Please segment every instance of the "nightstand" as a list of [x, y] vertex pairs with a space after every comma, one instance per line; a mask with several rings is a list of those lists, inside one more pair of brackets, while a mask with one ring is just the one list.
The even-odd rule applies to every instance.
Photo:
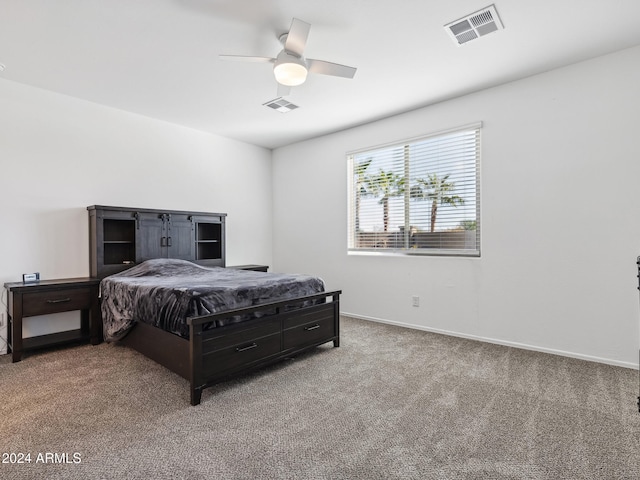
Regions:
[[269, 267], [265, 265], [247, 264], [249, 265], [245, 265], [227, 266], [226, 268], [242, 270], [249, 270], [256, 271], [267, 272]]
[[[77, 341], [90, 341], [94, 346], [102, 341], [102, 326], [99, 305], [98, 294], [100, 280], [96, 278], [73, 278], [67, 279], [46, 280], [27, 284], [20, 282], [3, 284], [8, 292], [9, 335], [10, 347], [13, 363], [21, 360], [23, 351]], [[77, 310], [81, 310], [81, 325], [80, 329], [27, 338], [23, 338], [23, 318]]]

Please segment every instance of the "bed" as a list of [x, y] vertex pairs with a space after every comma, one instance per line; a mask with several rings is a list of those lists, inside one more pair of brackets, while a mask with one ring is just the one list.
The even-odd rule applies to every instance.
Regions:
[[103, 330], [106, 341], [117, 341], [134, 348], [189, 380], [192, 405], [200, 404], [202, 389], [234, 375], [244, 373], [324, 343], [332, 342], [339, 347], [339, 291], [325, 292], [323, 280], [309, 275], [277, 274], [201, 266], [187, 261], [174, 259], [156, 259], [143, 262], [127, 270], [104, 278], [100, 283]]
[[[100, 277], [101, 307], [104, 339], [131, 347], [190, 381], [190, 404], [199, 405], [204, 389], [224, 380], [247, 373], [329, 342], [339, 348], [339, 306], [340, 290], [327, 291], [321, 279], [307, 275], [277, 274], [224, 268], [224, 214], [194, 212], [147, 210], [117, 207], [88, 206], [90, 218], [90, 248], [92, 276]], [[155, 232], [159, 232], [159, 246], [180, 246], [175, 255], [182, 258], [172, 258], [172, 248], [165, 249], [161, 259], [145, 253], [153, 250]]]

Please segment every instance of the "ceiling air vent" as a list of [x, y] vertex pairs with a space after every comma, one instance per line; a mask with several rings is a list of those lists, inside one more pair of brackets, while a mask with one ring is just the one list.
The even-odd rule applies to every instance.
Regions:
[[269, 101], [263, 104], [263, 105], [271, 108], [277, 111], [282, 113], [286, 113], [290, 111], [298, 108], [298, 106], [289, 102], [282, 97], [277, 98]]
[[457, 45], [461, 45], [493, 32], [504, 28], [494, 4], [455, 21], [445, 25], [445, 29]]

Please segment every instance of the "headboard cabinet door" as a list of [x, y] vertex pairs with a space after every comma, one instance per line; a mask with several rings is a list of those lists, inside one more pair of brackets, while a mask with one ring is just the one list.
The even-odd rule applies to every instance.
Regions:
[[167, 258], [166, 236], [167, 237], [164, 215], [152, 212], [138, 212], [136, 252], [136, 263], [155, 258]]

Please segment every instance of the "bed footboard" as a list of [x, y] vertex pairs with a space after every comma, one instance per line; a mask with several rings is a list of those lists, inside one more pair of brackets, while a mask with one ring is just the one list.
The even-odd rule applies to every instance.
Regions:
[[[332, 291], [302, 297], [198, 317], [192, 317], [187, 320], [190, 329], [189, 352], [189, 373], [191, 405], [200, 404], [203, 389], [230, 377], [245, 373], [322, 344], [333, 341], [335, 347], [339, 347], [339, 297], [342, 291]], [[269, 312], [264, 317], [222, 327], [205, 330], [204, 326], [212, 322], [239, 315], [251, 314], [257, 312]]]

